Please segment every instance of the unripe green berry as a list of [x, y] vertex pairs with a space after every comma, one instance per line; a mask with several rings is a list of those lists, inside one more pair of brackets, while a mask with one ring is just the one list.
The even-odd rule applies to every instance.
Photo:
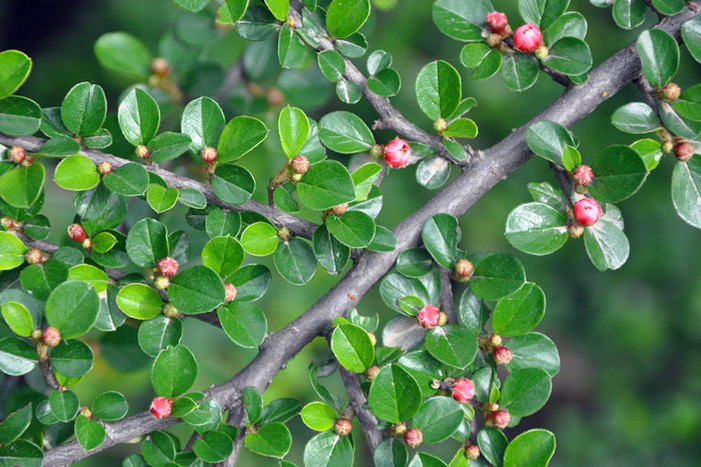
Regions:
[[447, 129], [448, 125], [446, 120], [442, 118], [438, 118], [440, 119], [435, 120], [433, 126], [435, 130], [439, 133], [441, 133]]
[[144, 145], [140, 145], [136, 147], [135, 152], [136, 156], [142, 159], [147, 159], [149, 156], [149, 152], [148, 148]]

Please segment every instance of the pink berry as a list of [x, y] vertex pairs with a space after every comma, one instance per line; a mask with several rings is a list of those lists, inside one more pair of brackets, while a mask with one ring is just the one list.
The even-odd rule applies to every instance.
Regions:
[[304, 155], [299, 155], [295, 157], [290, 161], [290, 166], [293, 172], [300, 175], [306, 173], [309, 168], [309, 161]]
[[457, 275], [464, 279], [470, 277], [474, 270], [474, 266], [469, 260], [465, 259], [461, 259], [456, 262], [455, 267], [455, 271]]
[[20, 146], [14, 146], [7, 151], [8, 159], [15, 164], [21, 164], [26, 158], [26, 152], [24, 148]]
[[425, 305], [417, 314], [417, 319], [420, 325], [425, 328], [428, 329], [438, 326], [440, 319], [440, 311], [437, 307], [430, 305]]
[[453, 383], [452, 388], [452, 397], [457, 401], [462, 403], [466, 403], [474, 397], [475, 391], [475, 386], [473, 381], [463, 377], [458, 379]]
[[661, 90], [661, 95], [663, 99], [669, 102], [674, 101], [680, 97], [681, 91], [680, 87], [675, 83], [667, 83]]
[[507, 427], [511, 419], [509, 412], [503, 409], [500, 409], [493, 412], [488, 416], [491, 423], [495, 428], [503, 429]]
[[413, 448], [418, 447], [422, 443], [423, 439], [423, 435], [420, 429], [412, 428], [407, 430], [404, 434], [404, 438], [407, 445]]
[[165, 257], [159, 261], [158, 266], [158, 272], [162, 275], [169, 278], [177, 274], [179, 267], [178, 262], [174, 258], [170, 257]]
[[216, 160], [218, 156], [217, 151], [215, 148], [211, 147], [206, 147], [201, 150], [200, 155], [202, 160], [206, 163], [212, 163]]
[[42, 333], [42, 342], [48, 346], [53, 347], [57, 346], [60, 342], [61, 338], [60, 333], [55, 327], [47, 327]]
[[34, 264], [39, 264], [43, 263], [46, 259], [42, 251], [36, 248], [30, 248], [25, 254], [25, 259], [27, 263], [31, 265]]
[[377, 375], [380, 371], [380, 368], [377, 366], [371, 366], [366, 370], [364, 374], [366, 378], [370, 381], [373, 381]]
[[513, 356], [511, 350], [504, 346], [497, 346], [493, 348], [492, 353], [495, 363], [505, 365], [510, 362]]
[[593, 180], [594, 176], [593, 172], [590, 166], [582, 164], [576, 167], [572, 172], [572, 176], [574, 181], [577, 185], [585, 187], [591, 184]]
[[233, 301], [236, 297], [237, 293], [237, 290], [233, 283], [226, 283], [224, 284], [226, 293], [225, 298], [225, 302], [229, 302]]
[[102, 161], [98, 166], [98, 172], [103, 176], [108, 174], [112, 172], [112, 167], [110, 163], [106, 161]]
[[694, 153], [694, 147], [691, 143], [684, 141], [680, 141], [675, 144], [674, 149], [674, 153], [677, 159], [681, 162], [685, 162], [691, 159]]
[[150, 409], [151, 413], [155, 418], [159, 419], [163, 419], [169, 417], [171, 413], [172, 407], [172, 401], [165, 397], [157, 397], [151, 402]]
[[338, 435], [342, 436], [346, 436], [350, 434], [352, 430], [352, 422], [346, 418], [342, 417], [337, 419], [334, 426], [334, 430]]
[[575, 203], [574, 208], [574, 216], [576, 221], [583, 226], [592, 226], [598, 221], [602, 214], [602, 209], [596, 200], [592, 198], [583, 198]]
[[165, 58], [157, 57], [152, 60], [151, 65], [151, 72], [156, 75], [162, 77], [167, 76], [170, 72], [170, 66], [168, 62]]
[[472, 444], [465, 446], [465, 455], [467, 459], [472, 460], [479, 458], [480, 454], [480, 450], [478, 446], [473, 444]]
[[542, 40], [542, 34], [539, 28], [535, 25], [531, 23], [523, 25], [516, 29], [513, 36], [514, 44], [517, 49], [523, 52], [534, 52], [540, 44]]
[[495, 11], [488, 14], [486, 19], [486, 23], [490, 30], [494, 33], [502, 35], [507, 35], [511, 32], [509, 27], [508, 20], [507, 16], [501, 12]]
[[337, 216], [341, 216], [341, 215], [345, 214], [348, 208], [348, 203], [344, 203], [333, 207], [331, 210], [332, 213]]
[[71, 225], [67, 228], [68, 235], [71, 239], [77, 242], [83, 242], [87, 237], [86, 233], [84, 229], [81, 225], [76, 223]]
[[384, 149], [384, 159], [391, 167], [396, 168], [405, 167], [408, 163], [412, 152], [411, 148], [406, 141], [398, 137], [388, 143]]
[[136, 147], [135, 152], [136, 156], [142, 159], [146, 159], [150, 156], [147, 146], [143, 145], [140, 145]]

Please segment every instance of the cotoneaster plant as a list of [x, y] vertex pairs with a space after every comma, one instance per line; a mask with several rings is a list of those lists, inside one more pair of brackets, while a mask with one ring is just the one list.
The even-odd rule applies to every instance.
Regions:
[[[67, 465], [121, 443], [141, 442], [140, 453], [126, 457], [123, 466], [235, 464], [242, 449], [292, 465], [286, 457], [295, 441], [286, 423], [298, 416], [315, 434], [302, 449], [305, 466], [366, 465], [355, 453], [363, 442], [377, 466], [545, 466], [556, 452], [555, 434], [544, 428], [504, 433], [546, 405], [561, 364], [555, 342], [535, 330], [545, 314], [546, 296], [514, 254], [484, 251], [479, 244], [465, 245], [458, 218], [516, 168], [538, 155], [532, 165], [548, 163], [556, 181], [527, 184], [534, 201], [515, 207], [505, 220], [505, 237], [516, 250], [533, 255], [551, 255], [572, 238], [582, 237], [587, 255], [598, 270], [620, 269], [631, 252], [618, 203], [634, 195], [659, 164], [675, 164], [670, 193], [682, 220], [701, 229], [701, 84], [672, 82], [680, 66], [680, 41], [696, 61], [701, 61], [701, 20], [698, 6], [672, 0], [614, 3], [613, 18], [625, 30], [641, 26], [648, 7], [660, 16], [659, 24], [638, 33], [635, 42], [595, 67], [587, 41], [587, 20], [564, 0], [518, 0], [519, 18], [510, 18], [488, 0], [437, 0], [426, 6], [439, 33], [465, 44], [459, 56], [436, 59], [402, 80], [389, 52], [371, 48], [362, 29], [372, 12], [369, 0], [174, 0], [183, 9], [176, 33], [167, 32], [155, 57], [138, 38], [124, 32], [106, 32], [94, 43], [100, 65], [132, 84], [109, 103], [100, 84], [80, 82], [69, 90], [58, 107], [46, 107], [16, 93], [31, 73], [32, 60], [17, 49], [0, 52], [0, 310], [0, 370], [23, 388], [0, 427], [0, 463], [11, 465]], [[524, 92], [544, 75], [565, 88], [557, 101], [491, 148], [477, 149], [467, 143], [478, 134], [477, 124], [466, 116], [478, 101], [462, 94], [462, 82], [487, 79], [499, 72], [506, 90]], [[118, 342], [123, 353], [151, 368], [152, 402], [144, 405], [112, 390], [85, 401], [73, 389], [94, 376], [93, 364], [105, 342]], [[226, 381], [213, 385], [198, 376], [197, 350], [182, 336], [184, 319], [202, 320], [235, 345], [256, 351], [255, 357]], [[620, 107], [610, 118], [615, 129], [651, 137], [603, 148], [594, 159], [581, 154], [571, 127], [633, 80], [643, 100]], [[281, 330], [268, 330], [270, 312], [255, 306], [275, 279], [304, 287], [317, 273], [339, 276], [332, 289]], [[264, 404], [265, 391], [286, 363], [318, 335], [328, 339], [328, 359], [309, 363], [309, 383], [318, 397], [314, 402], [282, 397]], [[437, 190], [433, 198], [391, 230], [377, 222], [379, 211], [403, 203], [381, 183], [397, 170], [415, 170], [418, 190]], [[73, 218], [53, 226], [43, 212], [48, 180], [74, 193]], [[216, 51], [236, 34], [249, 42], [240, 57], [222, 53], [211, 66], [217, 82], [196, 79], [201, 51]], [[391, 102], [403, 83], [412, 82], [417, 104], [427, 119], [411, 123]], [[321, 113], [330, 86], [344, 105], [366, 100], [377, 113], [369, 123], [348, 109]], [[252, 152], [276, 165], [271, 172], [254, 174], [239, 161]], [[184, 211], [188, 229], [170, 231], [161, 216], [175, 208]], [[362, 297], [376, 284], [387, 310], [364, 310]], [[424, 447], [448, 440], [449, 451], [438, 456], [424, 452]], [[45, 241], [53, 230], [67, 236], [59, 245]], [[191, 436], [187, 442], [168, 430], [178, 424]], [[330, 389], [334, 377], [343, 383], [345, 394]], [[254, 200], [257, 186], [268, 195]]]

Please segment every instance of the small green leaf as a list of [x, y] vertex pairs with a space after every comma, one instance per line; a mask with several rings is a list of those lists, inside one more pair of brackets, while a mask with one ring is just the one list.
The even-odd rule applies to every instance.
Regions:
[[421, 430], [423, 437], [423, 443], [428, 444], [441, 442], [451, 436], [458, 428], [465, 417], [465, 413], [458, 402], [451, 398], [437, 396], [426, 400], [422, 405], [420, 410], [412, 419], [412, 428], [417, 428]]
[[343, 165], [336, 161], [328, 160], [312, 165], [297, 184], [298, 194], [301, 202], [308, 207], [315, 210], [329, 209], [337, 205], [355, 200], [355, 190], [351, 176]]
[[517, 52], [513, 54], [506, 53], [502, 55], [501, 76], [502, 80], [507, 87], [514, 91], [519, 92], [525, 91], [535, 84], [539, 75], [539, 69], [538, 60], [531, 54]]
[[323, 145], [336, 152], [343, 154], [352, 154], [364, 151], [368, 151], [375, 143], [374, 136], [370, 130], [360, 117], [350, 112], [344, 111], [336, 111], [326, 115], [319, 121], [319, 137]]
[[291, 27], [284, 22], [278, 38], [278, 59], [281, 67], [286, 69], [293, 68], [300, 68], [304, 61], [306, 54], [306, 46]]
[[322, 432], [332, 429], [339, 416], [335, 409], [326, 403], [317, 401], [306, 405], [302, 410], [300, 414], [303, 422], [310, 428], [316, 431]]
[[270, 224], [266, 222], [257, 222], [248, 226], [244, 231], [241, 238], [241, 243], [245, 251], [254, 256], [266, 256], [275, 252], [279, 240], [277, 230]]
[[570, 0], [519, 0], [519, 11], [525, 22], [530, 22], [538, 26], [543, 30], [546, 29], [565, 12]]
[[21, 303], [12, 301], [8, 301], [3, 304], [1, 310], [3, 318], [5, 322], [15, 334], [24, 337], [29, 337], [32, 333], [35, 327], [31, 313], [26, 306]]
[[110, 173], [104, 176], [103, 181], [105, 186], [110, 190], [123, 196], [135, 196], [144, 194], [148, 187], [149, 183], [149, 177], [148, 173], [141, 165], [134, 163], [129, 163], [122, 166]]
[[283, 278], [294, 285], [303, 285], [309, 282], [316, 272], [316, 261], [312, 247], [304, 240], [295, 236], [287, 242], [281, 242], [278, 247], [274, 255], [274, 262], [276, 268]]
[[170, 132], [163, 132], [148, 142], [149, 159], [154, 162], [163, 162], [177, 158], [188, 150], [192, 143], [191, 138], [187, 134]]
[[353, 248], [360, 248], [367, 247], [372, 241], [375, 235], [375, 221], [368, 215], [359, 211], [349, 211], [340, 216], [332, 215], [327, 217], [325, 222], [329, 232], [342, 243], [347, 246]]
[[657, 116], [653, 110], [645, 103], [636, 102], [627, 104], [619, 108], [612, 114], [611, 121], [612, 125], [624, 132], [635, 134], [642, 134], [652, 132], [658, 129], [660, 126]]
[[148, 355], [155, 358], [165, 347], [178, 345], [182, 336], [183, 328], [181, 320], [176, 318], [168, 318], [159, 314], [141, 323], [138, 330], [138, 343], [140, 348]]
[[438, 360], [448, 365], [459, 368], [466, 368], [474, 359], [477, 354], [478, 344], [474, 335], [469, 329], [456, 325], [447, 325], [445, 326], [433, 328], [426, 336], [426, 348], [431, 355]]
[[494, 310], [492, 318], [495, 333], [505, 336], [515, 336], [524, 334], [536, 327], [544, 316], [546, 304], [545, 295], [540, 287], [533, 283], [527, 282], [517, 291], [510, 295], [499, 300]]
[[196, 360], [190, 350], [185, 345], [177, 345], [163, 350], [154, 361], [151, 378], [155, 392], [161, 396], [171, 398], [182, 394], [189, 390], [193, 384], [197, 375], [198, 368]]
[[355, 373], [361, 373], [371, 366], [375, 357], [375, 350], [373, 345], [367, 332], [360, 327], [350, 324], [346, 324], [336, 327], [332, 335], [330, 344], [331, 349], [341, 365], [348, 370]]
[[212, 179], [212, 187], [218, 198], [227, 203], [239, 205], [244, 203], [250, 199], [255, 189], [256, 184], [253, 176], [246, 168], [233, 164], [218, 164]]
[[474, 293], [480, 297], [487, 300], [497, 300], [502, 297], [509, 295], [519, 289], [525, 282], [525, 272], [522, 264], [516, 257], [506, 254], [491, 254], [480, 261], [476, 264], [474, 273], [470, 282], [470, 286]]
[[587, 72], [592, 67], [592, 57], [590, 49], [586, 42], [580, 39], [573, 37], [566, 37], [561, 39], [551, 46], [547, 57], [543, 60], [543, 64], [556, 71], [573, 76], [580, 75]]
[[689, 52], [697, 62], [701, 62], [701, 18], [695, 17], [683, 24], [681, 28], [681, 34], [683, 41]]
[[133, 79], [144, 80], [148, 77], [151, 57], [148, 51], [141, 41], [135, 37], [125, 32], [116, 32], [104, 34], [96, 41], [94, 48], [95, 55], [102, 66], [108, 69]]
[[495, 9], [489, 0], [478, 0], [468, 3], [452, 0], [437, 0], [433, 5], [432, 11], [433, 19], [439, 30], [448, 36], [460, 41], [471, 42], [476, 42], [483, 41], [482, 31], [485, 27], [486, 16]]
[[26, 136], [34, 134], [40, 127], [42, 115], [41, 109], [37, 103], [28, 98], [20, 96], [10, 96], [0, 100], [0, 132], [13, 136]]
[[89, 345], [80, 340], [72, 339], [62, 340], [51, 352], [51, 361], [53, 369], [65, 376], [73, 378], [80, 377], [89, 372], [93, 366], [93, 352]]
[[263, 342], [267, 329], [267, 321], [263, 312], [256, 307], [248, 303], [238, 301], [238, 300], [218, 308], [217, 315], [224, 331], [233, 342], [238, 345], [245, 348], [256, 348]]
[[264, 456], [269, 457], [282, 458], [288, 453], [292, 443], [292, 437], [290, 431], [283, 423], [278, 422], [274, 422], [264, 426], [256, 433], [251, 433], [247, 434], [244, 440], [244, 444], [249, 451]]
[[180, 311], [185, 314], [199, 314], [209, 312], [224, 302], [225, 296], [225, 289], [223, 283], [215, 271], [208, 267], [204, 266], [194, 266], [184, 270], [171, 279], [171, 283], [167, 290], [170, 302]]
[[269, 131], [264, 124], [259, 120], [255, 118], [246, 116], [238, 116], [228, 122], [222, 131], [217, 148], [219, 162], [229, 162], [240, 158], [252, 150], [265, 140]]
[[556, 445], [555, 437], [551, 432], [541, 429], [534, 429], [523, 433], [513, 439], [506, 449], [504, 455], [504, 467], [544, 467], [548, 465], [554, 453]]
[[419, 410], [423, 399], [421, 390], [415, 379], [405, 370], [397, 364], [391, 364], [382, 368], [372, 383], [368, 395], [368, 404], [375, 415], [381, 420], [393, 423], [399, 423], [413, 417]]
[[0, 425], [0, 443], [7, 445], [11, 444], [25, 432], [29, 426], [32, 420], [32, 403], [7, 415]]
[[118, 120], [120, 128], [125, 138], [134, 146], [143, 145], [147, 144], [156, 134], [160, 124], [160, 111], [158, 105], [152, 96], [145, 91], [139, 88], [133, 88], [120, 103], [118, 110]]
[[596, 268], [602, 271], [609, 269], [615, 270], [621, 267], [627, 261], [630, 251], [630, 246], [627, 238], [620, 226], [602, 216], [597, 223], [592, 226], [585, 228], [584, 241], [588, 256]]
[[258, 422], [262, 416], [263, 406], [263, 398], [260, 392], [255, 387], [245, 387], [242, 392], [242, 397], [247, 417], [247, 424], [253, 424]]
[[672, 199], [676, 210], [679, 215], [684, 221], [693, 226], [701, 229], [701, 156], [697, 154], [685, 163], [680, 161], [676, 163], [672, 178]]
[[215, 147], [219, 140], [220, 135], [226, 124], [224, 113], [216, 102], [207, 96], [203, 96], [190, 102], [183, 111], [181, 123], [181, 132], [189, 136], [192, 141], [192, 148], [198, 152], [207, 147]]
[[14, 93], [25, 82], [31, 71], [32, 67], [32, 61], [27, 55], [20, 51], [16, 50], [6, 50], [0, 53], [0, 99], [4, 99]]
[[641, 0], [615, 0], [612, 10], [614, 20], [618, 26], [624, 29], [634, 29], [644, 22], [647, 10], [645, 3]]
[[325, 224], [321, 224], [316, 230], [313, 237], [313, 246], [315, 255], [319, 264], [331, 274], [338, 274], [345, 266], [350, 256], [350, 248], [343, 244], [330, 234]]
[[103, 90], [100, 86], [86, 82], [82, 82], [74, 86], [66, 95], [61, 106], [61, 116], [66, 128], [75, 134], [80, 136], [91, 135], [98, 131], [102, 126], [106, 118], [107, 106], [106, 98]]
[[519, 205], [509, 215], [506, 222], [505, 236], [511, 245], [520, 250], [533, 255], [546, 255], [552, 253], [562, 247], [568, 239], [567, 222], [564, 214], [546, 204], [535, 202]]
[[169, 255], [168, 234], [167, 229], [165, 225], [153, 219], [147, 218], [136, 223], [131, 229], [127, 237], [126, 246], [126, 250], [132, 262], [138, 266], [144, 268], [154, 267], [159, 260]]
[[371, 9], [369, 0], [333, 0], [327, 9], [326, 22], [327, 28], [330, 34], [336, 37], [341, 38], [347, 37], [359, 30], [367, 20]]
[[430, 63], [422, 68], [417, 77], [415, 87], [416, 96], [420, 108], [430, 119], [435, 120], [439, 118], [448, 118], [455, 110], [458, 106], [461, 100], [461, 81], [459, 73], [449, 63], [439, 60]]
[[88, 157], [81, 155], [74, 155], [61, 161], [56, 168], [54, 176], [54, 181], [58, 186], [67, 190], [78, 191], [88, 190], [97, 186], [100, 180], [100, 176], [95, 165]]
[[89, 419], [82, 415], [77, 417], [74, 427], [75, 436], [80, 445], [85, 451], [89, 451], [101, 445], [105, 438], [105, 431], [101, 424], [94, 420]]
[[553, 342], [546, 336], [542, 334], [533, 332], [510, 339], [507, 344], [508, 348], [512, 351], [513, 356], [510, 362], [506, 366], [510, 372], [525, 368], [539, 368], [545, 371], [553, 378], [560, 370], [560, 359], [557, 348]]
[[120, 392], [110, 391], [101, 394], [93, 400], [92, 409], [93, 416], [99, 419], [107, 422], [120, 420], [125, 417], [128, 411], [128, 404], [126, 398]]
[[75, 418], [80, 408], [79, 400], [76, 394], [69, 390], [62, 391], [54, 390], [49, 396], [49, 405], [52, 413], [59, 421], [68, 422]]
[[93, 286], [85, 282], [73, 280], [64, 282], [55, 288], [51, 293], [46, 303], [46, 319], [49, 325], [59, 329], [62, 339], [69, 339], [79, 337], [91, 329], [96, 322], [100, 306], [100, 299]]
[[596, 158], [591, 165], [595, 177], [589, 188], [590, 193], [599, 200], [612, 203], [617, 203], [630, 197], [641, 187], [647, 177], [648, 173], [646, 166], [639, 154], [629, 147], [621, 145], [614, 145], [604, 149]]
[[7, 337], [0, 340], [0, 370], [7, 375], [18, 376], [26, 374], [33, 370], [37, 363], [37, 354], [35, 349], [27, 341], [14, 337]]
[[341, 54], [334, 50], [326, 50], [319, 52], [317, 59], [319, 67], [323, 74], [332, 82], [337, 82], [342, 79], [345, 72], [345, 62]]
[[0, 196], [5, 202], [14, 207], [19, 208], [30, 208], [39, 199], [43, 189], [45, 180], [45, 170], [42, 164], [36, 163], [27, 167], [17, 168], [4, 173], [0, 178]]
[[455, 263], [461, 256], [457, 246], [461, 233], [458, 227], [457, 219], [453, 216], [446, 214], [439, 214], [424, 222], [422, 230], [422, 239], [426, 248], [437, 263], [446, 268], [451, 269], [454, 267]]
[[641, 62], [643, 72], [652, 87], [662, 86], [669, 82], [676, 74], [679, 68], [680, 54], [679, 48], [675, 39], [668, 33], [660, 29], [651, 29], [643, 32], [639, 37], [636, 46]]
[[309, 133], [309, 122], [303, 111], [299, 108], [287, 106], [283, 108], [278, 118], [278, 129], [282, 146], [284, 151], [288, 158], [293, 157], [299, 153], [306, 143]]
[[309, 440], [306, 445], [304, 451], [304, 465], [309, 466], [315, 466], [352, 465], [354, 457], [353, 447], [350, 436], [341, 436], [332, 431], [327, 431], [318, 434]]
[[149, 206], [158, 213], [162, 213], [173, 208], [178, 200], [179, 192], [176, 188], [170, 188], [164, 187], [158, 184], [153, 183], [149, 185], [146, 193]]
[[116, 303], [121, 311], [128, 316], [136, 319], [145, 320], [149, 319], [161, 313], [163, 306], [163, 302], [157, 292], [147, 285], [139, 283], [132, 283], [120, 289], [116, 297]]
[[281, 21], [285, 21], [288, 15], [289, 7], [289, 0], [265, 0], [265, 3], [269, 9], [276, 18]]
[[208, 431], [194, 442], [193, 449], [198, 458], [206, 462], [214, 463], [223, 461], [229, 457], [233, 450], [233, 441], [228, 435], [220, 431]]
[[551, 121], [540, 121], [530, 126], [526, 133], [526, 141], [530, 149], [537, 155], [547, 160], [559, 165], [563, 166], [562, 154], [566, 146], [570, 146], [574, 147], [575, 143], [570, 132], [563, 126]]

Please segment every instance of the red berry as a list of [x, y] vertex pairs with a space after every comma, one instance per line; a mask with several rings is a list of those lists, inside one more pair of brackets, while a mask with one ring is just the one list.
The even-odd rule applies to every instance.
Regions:
[[493, 412], [489, 415], [489, 422], [494, 426], [499, 429], [503, 429], [507, 427], [511, 419], [509, 412], [503, 409], [500, 409]]
[[412, 428], [407, 430], [404, 434], [404, 438], [407, 445], [413, 448], [418, 447], [422, 443], [423, 439], [423, 435], [420, 429]]
[[295, 157], [290, 161], [290, 166], [293, 172], [300, 175], [306, 173], [309, 168], [309, 161], [304, 155], [299, 155]]
[[593, 172], [590, 166], [582, 164], [576, 167], [572, 172], [572, 176], [574, 181], [577, 185], [585, 187], [591, 184], [593, 180], [594, 176]]
[[285, 97], [284, 93], [280, 89], [272, 87], [274, 88], [270, 88], [266, 94], [266, 97], [270, 106], [278, 106], [284, 103]]
[[428, 329], [438, 326], [440, 319], [440, 310], [432, 305], [425, 305], [417, 314], [417, 319], [420, 325], [425, 328]]
[[458, 379], [453, 383], [452, 388], [452, 396], [455, 400], [459, 402], [466, 403], [474, 397], [475, 391], [475, 386], [473, 381], [463, 377]]
[[377, 366], [371, 366], [366, 370], [364, 374], [365, 376], [369, 381], [373, 381], [375, 377], [376, 377], [380, 370], [381, 369]]
[[83, 242], [87, 237], [86, 233], [84, 229], [81, 225], [76, 223], [71, 225], [67, 228], [68, 235], [71, 239], [77, 242]]
[[495, 363], [505, 365], [510, 362], [513, 356], [511, 350], [504, 346], [497, 346], [493, 348], [492, 353]]
[[163, 419], [169, 417], [171, 413], [172, 407], [172, 401], [165, 397], [157, 397], [151, 402], [150, 409], [151, 413], [155, 418], [159, 419]]
[[11, 218], [7, 216], [3, 216], [0, 220], [0, 225], [7, 231], [8, 231], [12, 229], [16, 229], [17, 225], [16, 221], [15, 221]]
[[511, 33], [510, 29], [507, 16], [501, 12], [495, 11], [488, 14], [486, 18], [486, 23], [491, 32], [502, 35], [507, 36]]
[[574, 208], [574, 216], [576, 221], [583, 226], [592, 226], [598, 221], [602, 214], [602, 209], [596, 200], [592, 198], [583, 198], [575, 203]]
[[349, 419], [341, 417], [341, 418], [337, 419], [334, 426], [334, 429], [337, 434], [341, 436], [346, 436], [350, 434], [352, 430], [352, 423]]
[[174, 258], [170, 257], [165, 257], [159, 261], [158, 266], [158, 272], [162, 275], [169, 278], [177, 274], [179, 267], [178, 262]]
[[465, 259], [461, 259], [456, 262], [455, 266], [455, 270], [456, 274], [462, 278], [466, 278], [470, 277], [474, 270], [474, 266], [469, 260]]
[[36, 248], [30, 248], [25, 254], [25, 259], [27, 263], [31, 265], [34, 264], [39, 264], [43, 263], [46, 259], [42, 251]]
[[398, 137], [388, 143], [384, 149], [384, 159], [391, 167], [396, 168], [405, 167], [408, 163], [412, 152], [411, 148], [406, 141]]
[[60, 342], [61, 338], [60, 333], [55, 327], [47, 327], [42, 333], [42, 342], [48, 346], [53, 347], [57, 346]]
[[20, 146], [14, 146], [7, 151], [8, 159], [15, 164], [20, 164], [25, 161], [26, 157], [26, 152], [24, 148]]
[[667, 83], [661, 90], [661, 95], [663, 99], [669, 102], [674, 101], [680, 97], [681, 91], [680, 87], [675, 83]]
[[480, 454], [480, 450], [478, 446], [473, 444], [472, 444], [465, 446], [465, 455], [467, 459], [472, 460], [479, 458]]
[[151, 72], [156, 75], [162, 77], [167, 76], [170, 72], [170, 66], [168, 62], [165, 58], [157, 57], [152, 60], [151, 65]]
[[539, 46], [542, 40], [542, 34], [539, 28], [535, 25], [531, 23], [523, 25], [516, 29], [513, 36], [514, 44], [517, 49], [523, 52], [534, 52]]
[[225, 302], [229, 302], [233, 301], [236, 297], [237, 293], [237, 290], [233, 283], [226, 283], [224, 284], [226, 293], [225, 298]]
[[206, 147], [201, 150], [200, 155], [201, 159], [206, 163], [212, 163], [216, 160], [218, 156], [217, 151], [215, 148], [211, 147]]
[[674, 153], [677, 159], [681, 162], [685, 162], [691, 159], [694, 153], [694, 147], [692, 143], [684, 141], [680, 141], [675, 144], [674, 149]]
[[341, 215], [345, 214], [348, 208], [348, 203], [344, 203], [333, 207], [331, 210], [332, 213], [337, 216], [341, 216]]
[[136, 147], [135, 152], [136, 156], [142, 159], [146, 159], [150, 156], [148, 148], [144, 145], [140, 145]]

